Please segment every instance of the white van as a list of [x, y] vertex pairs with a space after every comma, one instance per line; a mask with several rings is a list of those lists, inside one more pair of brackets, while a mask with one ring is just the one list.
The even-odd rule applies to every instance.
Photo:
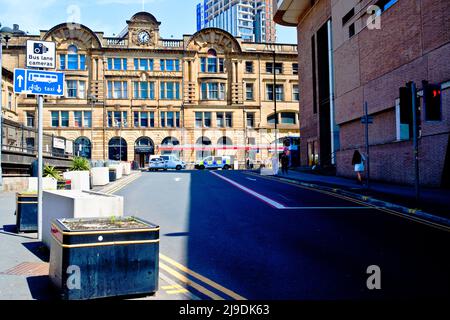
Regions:
[[160, 158], [164, 159], [166, 163], [166, 168], [169, 169], [181, 170], [186, 168], [186, 163], [180, 160], [180, 159], [173, 155], [161, 155]]

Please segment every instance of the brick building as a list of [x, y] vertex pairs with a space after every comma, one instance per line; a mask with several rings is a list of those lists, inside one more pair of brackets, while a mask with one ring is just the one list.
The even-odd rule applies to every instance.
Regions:
[[[436, 186], [448, 186], [450, 178], [450, 149], [449, 145], [450, 111], [450, 2], [446, 0], [362, 0], [318, 0], [314, 1], [294, 1], [289, 8], [281, 0], [275, 18], [279, 23], [289, 24], [298, 28], [300, 66], [300, 116], [302, 165], [311, 165], [317, 162], [322, 165], [335, 163], [338, 176], [354, 176], [351, 160], [354, 150], [359, 149], [365, 153], [364, 126], [361, 122], [364, 102], [368, 104], [369, 115], [375, 120], [369, 129], [371, 178], [379, 180], [408, 184], [414, 183], [413, 143], [408, 132], [412, 125], [410, 121], [405, 121], [401, 115], [405, 113], [400, 104], [398, 89], [410, 81], [417, 83], [422, 125], [421, 136], [419, 142], [420, 180], [423, 185]], [[442, 98], [441, 113], [437, 120], [429, 118], [423, 99], [423, 80], [441, 86]]]
[[[159, 23], [151, 13], [139, 12], [126, 22], [126, 27], [118, 37], [108, 38], [101, 32], [95, 32], [83, 25], [67, 23], [58, 25], [35, 36], [25, 35], [12, 37], [4, 54], [4, 63], [10, 70], [25, 67], [25, 44], [28, 39], [52, 41], [56, 43], [57, 55], [57, 71], [65, 72], [66, 88], [65, 96], [60, 98], [45, 97], [44, 108], [44, 129], [46, 133], [75, 140], [75, 153], [97, 161], [107, 159], [129, 161], [136, 160], [141, 166], [145, 166], [152, 154], [175, 153], [189, 163], [208, 155], [234, 155], [243, 163], [247, 157], [262, 161], [269, 156], [270, 144], [275, 140], [274, 123], [278, 117], [279, 137], [290, 136], [299, 136], [298, 119], [298, 106], [297, 45], [250, 43], [217, 28], [208, 28], [178, 40], [160, 38]], [[36, 114], [36, 100], [34, 96], [21, 95], [18, 99], [17, 115], [22, 123], [34, 124], [38, 121], [31, 121]], [[277, 77], [275, 92], [273, 87], [274, 69]], [[274, 97], [278, 100], [276, 115], [274, 111]]]

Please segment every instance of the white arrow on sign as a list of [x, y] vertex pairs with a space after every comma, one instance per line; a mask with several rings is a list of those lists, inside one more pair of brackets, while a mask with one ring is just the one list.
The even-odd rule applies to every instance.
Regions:
[[61, 86], [59, 84], [58, 87], [57, 92], [60, 93], [62, 92]]
[[22, 82], [24, 79], [22, 75], [19, 75], [17, 78], [17, 79], [19, 83], [19, 87], [22, 87]]

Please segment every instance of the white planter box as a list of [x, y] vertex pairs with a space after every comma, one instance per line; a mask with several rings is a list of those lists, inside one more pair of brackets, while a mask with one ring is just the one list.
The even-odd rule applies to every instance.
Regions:
[[123, 167], [123, 175], [130, 175], [131, 173], [131, 163], [125, 163], [125, 162], [121, 164]]
[[[50, 177], [42, 178], [43, 182], [43, 190], [57, 190], [57, 180], [55, 179]], [[38, 178], [36, 177], [31, 177], [29, 178], [28, 179], [28, 187], [27, 191], [38, 191]]]
[[119, 165], [110, 165], [109, 168], [112, 168], [116, 170], [116, 178], [118, 181], [121, 177], [122, 179], [123, 171], [123, 167], [120, 163]]
[[86, 190], [86, 191], [90, 190], [90, 172], [88, 171], [70, 171], [68, 172], [64, 172], [63, 175], [64, 179], [72, 180], [71, 181], [71, 186], [72, 190]]
[[110, 217], [114, 216], [119, 217], [123, 216], [123, 197], [119, 196], [87, 191], [75, 190], [60, 190], [56, 191], [45, 191], [43, 194], [43, 216], [42, 237], [44, 244], [50, 247], [51, 239], [51, 221], [55, 219], [64, 218], [83, 218]]
[[92, 185], [95, 186], [103, 186], [108, 184], [109, 182], [109, 168], [107, 167], [95, 167], [91, 169], [92, 181]]

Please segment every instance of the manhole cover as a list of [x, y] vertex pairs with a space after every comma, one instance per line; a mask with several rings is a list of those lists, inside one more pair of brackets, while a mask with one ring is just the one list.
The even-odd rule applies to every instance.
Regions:
[[44, 276], [49, 274], [49, 264], [47, 263], [40, 263], [24, 262], [3, 272], [0, 272], [0, 274], [7, 275], [30, 276]]

